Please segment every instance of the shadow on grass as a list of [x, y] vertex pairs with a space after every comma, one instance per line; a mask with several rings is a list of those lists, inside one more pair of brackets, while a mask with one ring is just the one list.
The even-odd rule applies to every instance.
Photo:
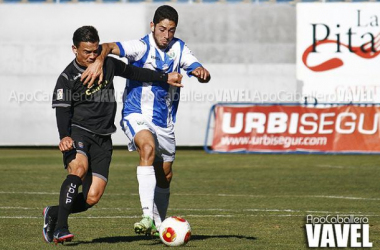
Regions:
[[[79, 241], [67, 243], [64, 244], [67, 246], [75, 246], [83, 244], [104, 243], [118, 243], [129, 242], [144, 241], [147, 243], [142, 245], [155, 245], [162, 244], [159, 238], [154, 238], [146, 236], [116, 236], [114, 237], [106, 237], [94, 239], [91, 241]], [[232, 238], [248, 240], [255, 240], [258, 238], [254, 237], [239, 235], [192, 235], [190, 240], [193, 241], [205, 240], [210, 239], [227, 239]], [[150, 241], [146, 241], [149, 240], [154, 240], [154, 242]]]

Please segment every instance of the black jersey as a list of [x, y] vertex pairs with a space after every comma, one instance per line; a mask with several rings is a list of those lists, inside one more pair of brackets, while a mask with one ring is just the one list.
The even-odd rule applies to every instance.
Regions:
[[141, 81], [156, 81], [167, 82], [167, 74], [160, 73], [150, 70], [128, 65], [123, 62], [112, 57], [107, 57], [104, 62], [103, 69], [103, 82], [99, 84], [94, 84], [91, 88], [87, 88], [80, 80], [82, 74], [86, 68], [79, 65], [75, 60], [69, 64], [59, 77], [56, 84], [53, 95], [52, 108], [70, 108], [71, 112], [71, 126], [75, 126], [88, 131], [101, 135], [108, 135], [115, 132], [116, 128], [114, 124], [114, 120], [116, 111], [116, 102], [114, 92], [113, 80], [114, 76], [120, 76], [131, 79]]

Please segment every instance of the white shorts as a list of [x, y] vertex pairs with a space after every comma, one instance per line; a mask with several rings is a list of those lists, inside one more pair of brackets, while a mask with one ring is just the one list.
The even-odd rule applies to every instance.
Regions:
[[144, 115], [137, 113], [132, 113], [122, 119], [121, 124], [124, 132], [129, 139], [128, 146], [129, 151], [136, 151], [136, 147], [134, 143], [134, 138], [136, 134], [142, 130], [148, 130], [152, 133], [155, 140], [156, 151], [155, 154], [155, 161], [173, 162], [175, 158], [175, 148], [176, 146], [174, 130], [174, 125], [167, 128], [163, 128], [155, 125], [151, 120], [146, 118]]

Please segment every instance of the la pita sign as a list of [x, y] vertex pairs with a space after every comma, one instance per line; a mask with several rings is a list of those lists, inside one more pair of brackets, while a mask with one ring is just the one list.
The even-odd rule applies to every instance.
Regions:
[[307, 97], [315, 98], [319, 101], [330, 102], [362, 102], [367, 103], [380, 102], [380, 28], [379, 24], [380, 10], [380, 3], [299, 3], [297, 7], [297, 78], [302, 84], [302, 94]]

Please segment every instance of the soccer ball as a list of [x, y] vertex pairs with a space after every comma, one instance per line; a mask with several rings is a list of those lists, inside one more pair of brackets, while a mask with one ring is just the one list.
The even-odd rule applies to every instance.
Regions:
[[165, 219], [162, 223], [159, 230], [160, 238], [163, 243], [168, 246], [180, 246], [186, 244], [190, 239], [191, 233], [191, 229], [190, 225], [187, 220], [184, 219], [180, 217], [174, 216]]

